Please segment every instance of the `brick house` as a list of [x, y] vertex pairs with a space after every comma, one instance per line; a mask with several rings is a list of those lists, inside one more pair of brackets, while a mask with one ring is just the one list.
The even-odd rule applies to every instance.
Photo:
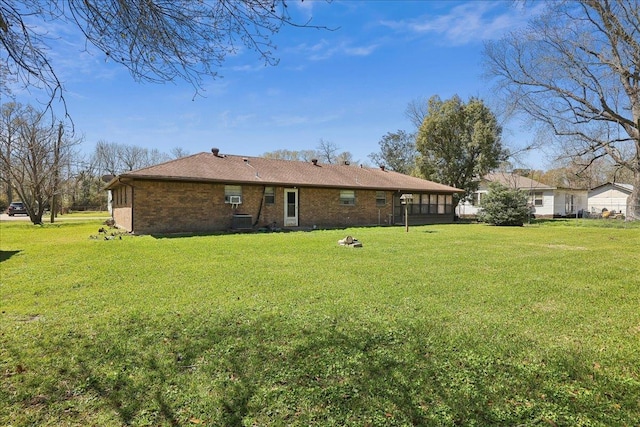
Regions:
[[200, 153], [116, 176], [106, 185], [112, 196], [112, 216], [117, 226], [138, 234], [157, 234], [187, 232], [206, 232], [234, 229], [253, 229], [268, 226], [297, 229], [404, 224], [404, 209], [399, 197], [405, 193], [412, 193], [413, 199], [408, 208], [409, 224], [449, 223], [454, 220], [454, 195], [463, 191], [455, 188], [380, 168], [369, 168], [345, 165], [323, 164], [317, 161], [303, 162], [220, 154], [216, 148], [210, 153]]

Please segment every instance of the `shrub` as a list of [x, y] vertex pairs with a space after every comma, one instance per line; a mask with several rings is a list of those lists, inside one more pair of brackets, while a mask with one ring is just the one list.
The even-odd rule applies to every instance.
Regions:
[[522, 226], [528, 217], [529, 213], [529, 208], [527, 204], [527, 194], [520, 190], [508, 188], [498, 183], [490, 183], [488, 195], [484, 196], [481, 202], [481, 210], [478, 217], [480, 221], [500, 226]]

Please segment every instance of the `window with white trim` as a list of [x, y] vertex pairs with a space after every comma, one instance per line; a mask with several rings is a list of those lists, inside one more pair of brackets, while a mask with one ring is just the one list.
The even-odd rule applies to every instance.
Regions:
[[231, 197], [234, 196], [241, 197], [242, 195], [242, 186], [238, 185], [225, 185], [225, 203], [231, 203]]
[[270, 205], [275, 204], [275, 188], [273, 187], [265, 187], [264, 194], [264, 200], [265, 204]]
[[530, 193], [530, 203], [534, 206], [538, 207], [542, 207], [543, 205], [543, 192], [534, 192]]
[[355, 205], [355, 190], [340, 190], [340, 204], [343, 205], [351, 205], [351, 206]]

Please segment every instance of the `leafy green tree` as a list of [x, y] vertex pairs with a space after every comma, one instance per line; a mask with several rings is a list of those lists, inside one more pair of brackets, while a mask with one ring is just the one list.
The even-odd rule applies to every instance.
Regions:
[[516, 189], [511, 189], [499, 183], [491, 183], [487, 194], [482, 198], [480, 211], [478, 217], [480, 221], [499, 226], [522, 226], [528, 218], [530, 214], [530, 210], [528, 206], [528, 197], [526, 192]]
[[465, 190], [466, 197], [478, 189], [479, 178], [499, 166], [500, 162], [506, 159], [507, 151], [503, 148], [501, 140], [502, 128], [498, 125], [496, 117], [480, 99], [472, 98], [465, 104], [457, 95], [443, 102], [438, 96], [431, 97], [428, 102], [428, 110], [417, 136], [416, 147], [421, 156], [417, 161], [421, 174], [428, 179]]
[[403, 130], [398, 130], [396, 133], [389, 132], [383, 136], [379, 142], [380, 152], [376, 153], [371, 153], [368, 157], [374, 162], [379, 165], [384, 165], [394, 171], [405, 174], [411, 173], [415, 167], [415, 161], [417, 154], [415, 142], [415, 134], [408, 133]]

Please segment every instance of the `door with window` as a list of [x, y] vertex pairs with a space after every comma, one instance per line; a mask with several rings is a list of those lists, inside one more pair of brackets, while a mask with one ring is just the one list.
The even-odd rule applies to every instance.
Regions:
[[294, 227], [298, 227], [298, 189], [284, 189], [284, 226]]

